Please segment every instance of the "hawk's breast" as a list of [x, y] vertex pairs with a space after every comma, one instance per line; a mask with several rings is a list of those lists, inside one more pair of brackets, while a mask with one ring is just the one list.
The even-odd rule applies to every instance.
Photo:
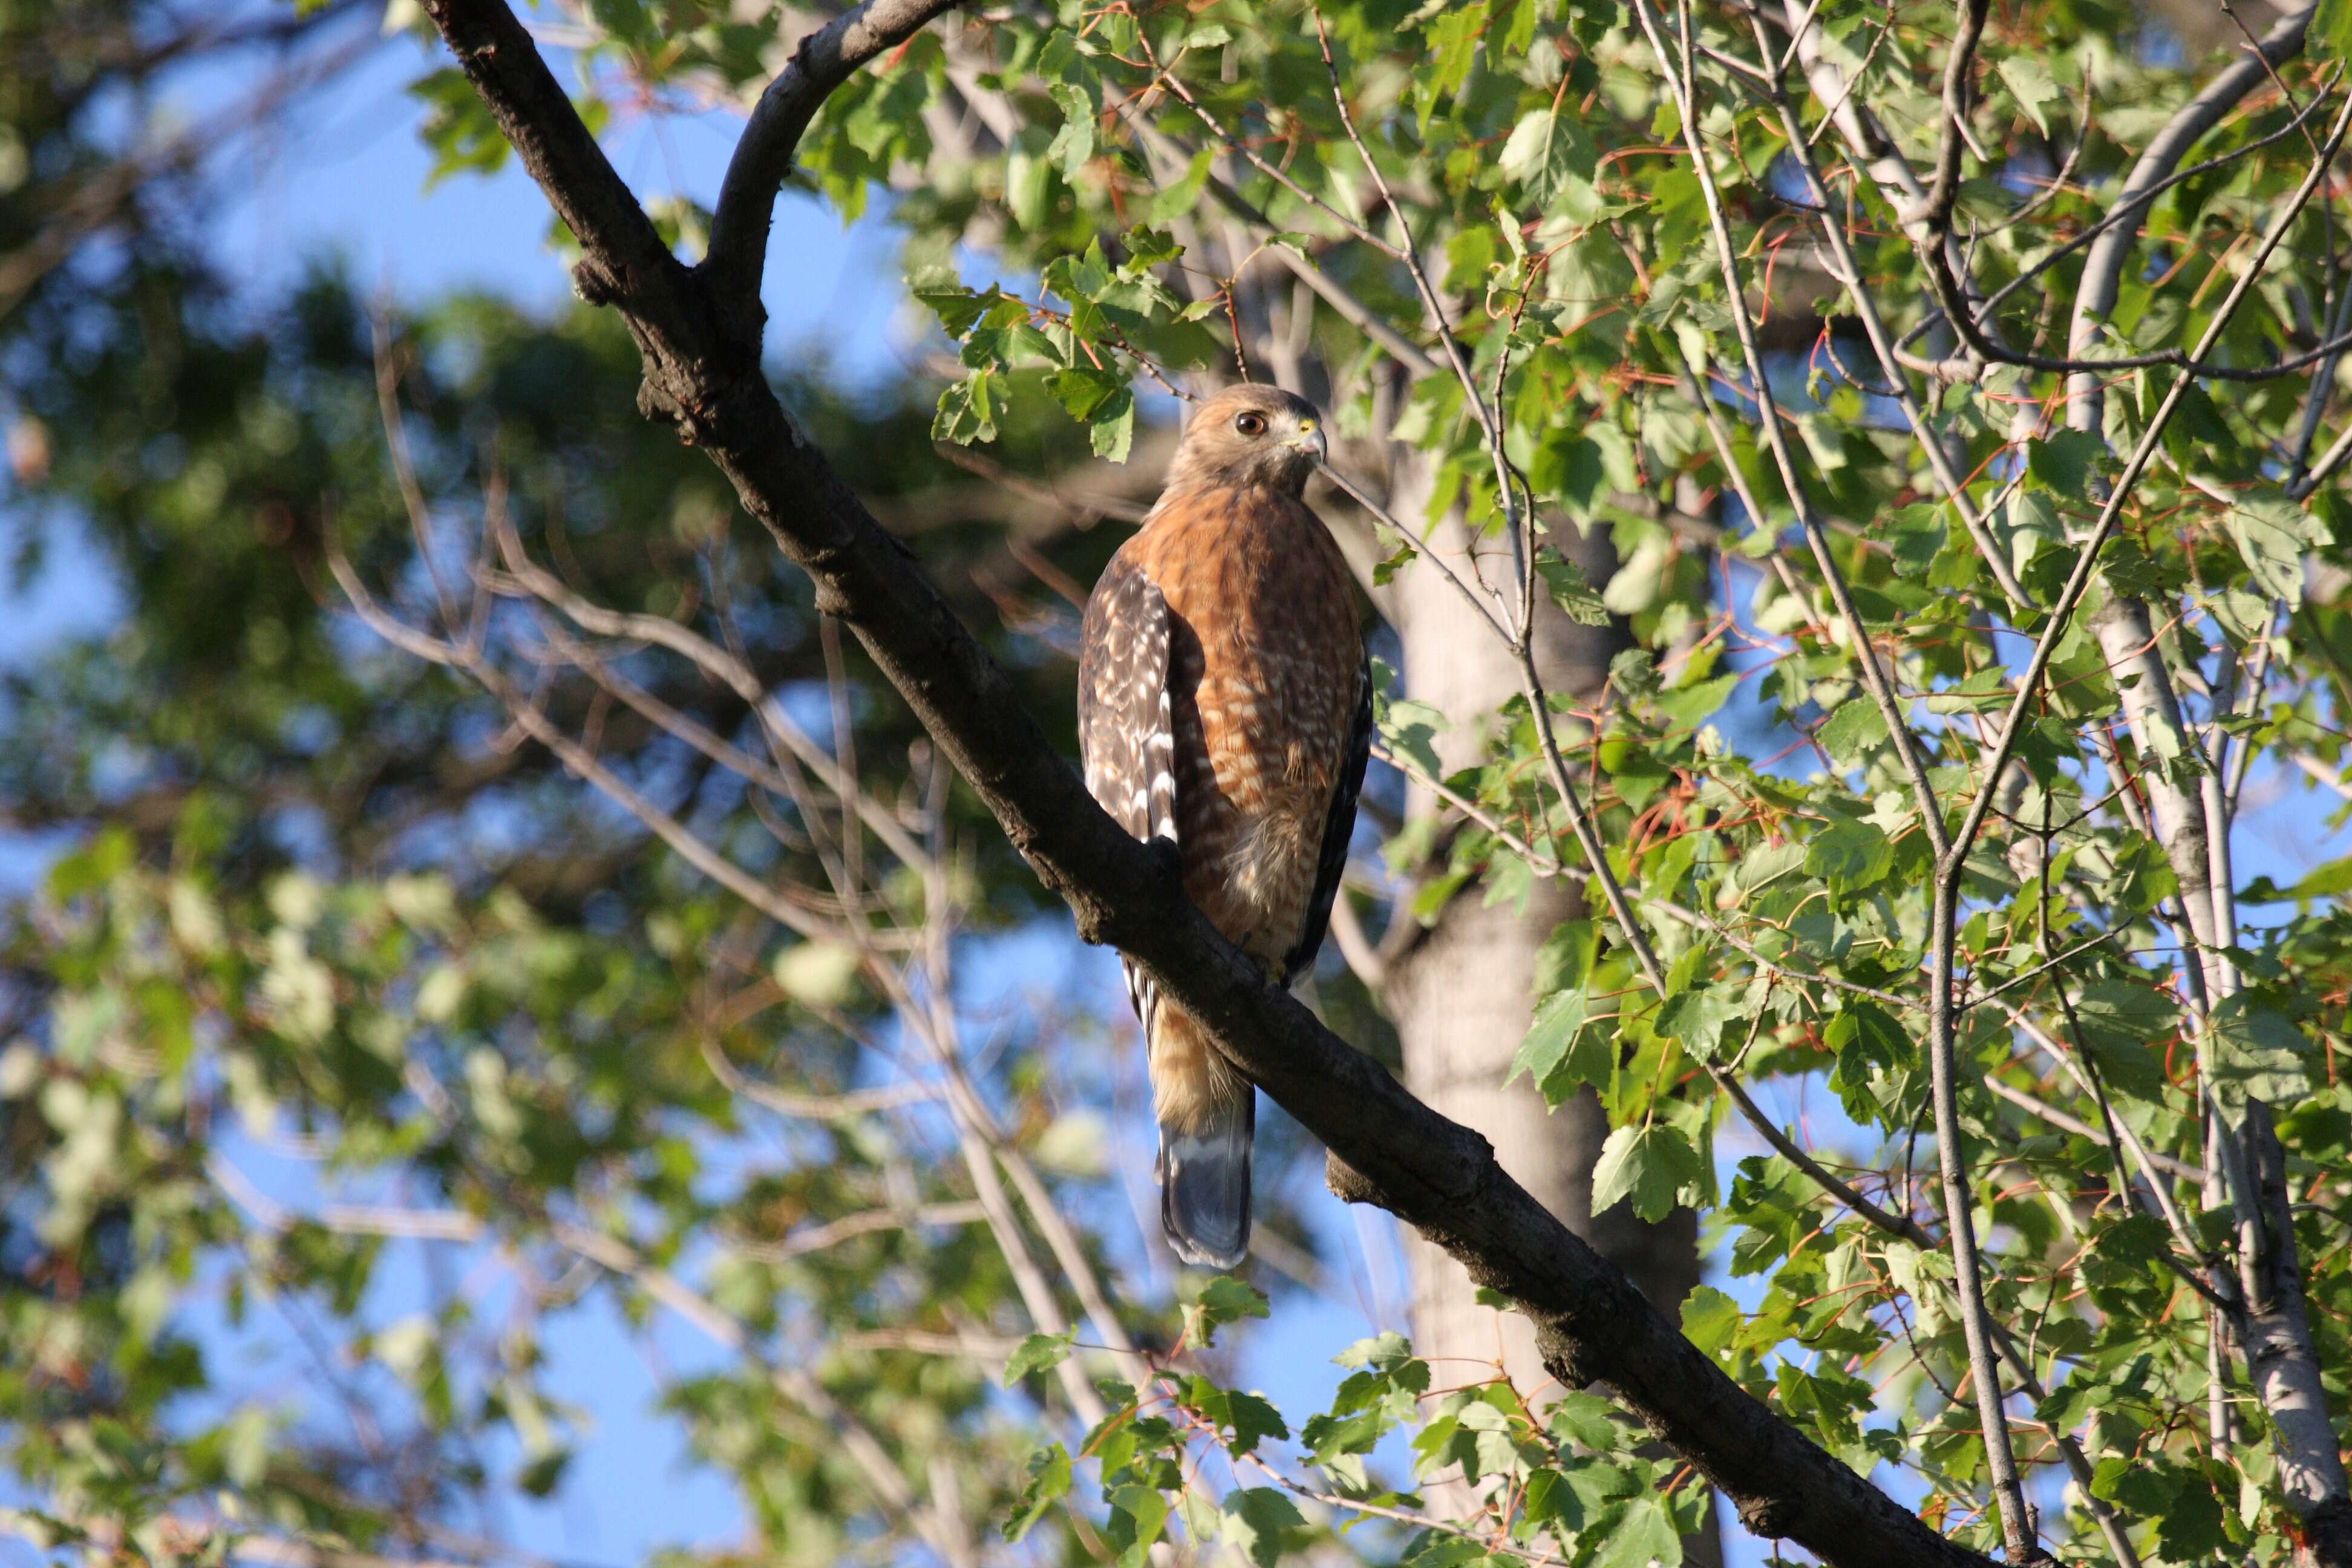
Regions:
[[1171, 620], [1169, 671], [1180, 844], [1190, 895], [1226, 934], [1274, 970], [1298, 937], [1312, 900], [1326, 822], [1348, 755], [1363, 652], [1345, 562], [1322, 522], [1300, 500], [1253, 487], [1171, 494], [1124, 551], [1164, 595]]

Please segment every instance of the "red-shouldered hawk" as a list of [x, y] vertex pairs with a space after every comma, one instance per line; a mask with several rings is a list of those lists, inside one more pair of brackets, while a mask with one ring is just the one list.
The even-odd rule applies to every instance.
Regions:
[[[1313, 405], [1278, 389], [1244, 384], [1212, 396], [1193, 416], [1157, 505], [1105, 570], [1086, 605], [1079, 684], [1079, 734], [1088, 791], [1133, 836], [1175, 841], [1188, 893], [1216, 927], [1282, 984], [1312, 963], [1322, 942], [1348, 848], [1371, 731], [1370, 673], [1348, 570], [1335, 541], [1301, 496], [1326, 443]], [[1255, 1089], [1132, 963], [1126, 964], [1130, 997], [1144, 1030], [1159, 1131], [1163, 1228], [1185, 1261], [1231, 1268], [1248, 1247]]]

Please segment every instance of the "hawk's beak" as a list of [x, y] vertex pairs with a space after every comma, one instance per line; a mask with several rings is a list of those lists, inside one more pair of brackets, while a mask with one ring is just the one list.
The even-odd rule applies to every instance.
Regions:
[[1313, 420], [1302, 420], [1293, 444], [1307, 455], [1316, 464], [1322, 464], [1328, 459], [1328, 444], [1326, 437], [1318, 423]]

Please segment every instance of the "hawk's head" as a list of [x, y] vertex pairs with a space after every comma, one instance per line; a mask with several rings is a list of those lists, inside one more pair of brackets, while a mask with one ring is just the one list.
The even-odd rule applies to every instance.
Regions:
[[1172, 462], [1167, 482], [1168, 490], [1223, 486], [1264, 486], [1296, 497], [1302, 493], [1308, 475], [1328, 451], [1320, 418], [1313, 405], [1277, 387], [1243, 383], [1216, 393], [1196, 410]]

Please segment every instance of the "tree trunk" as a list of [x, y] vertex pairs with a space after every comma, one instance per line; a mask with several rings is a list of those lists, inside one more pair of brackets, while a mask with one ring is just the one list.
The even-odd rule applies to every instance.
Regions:
[[[1522, 910], [1508, 902], [1487, 908], [1475, 886], [1455, 896], [1428, 933], [1390, 968], [1383, 1000], [1400, 1035], [1408, 1086], [1434, 1109], [1484, 1133], [1507, 1170], [1557, 1216], [1624, 1268], [1659, 1308], [1672, 1313], [1697, 1279], [1696, 1215], [1685, 1210], [1656, 1225], [1640, 1222], [1624, 1204], [1598, 1217], [1591, 1214], [1591, 1170], [1610, 1129], [1590, 1090], [1553, 1111], [1528, 1080], [1504, 1087], [1514, 1053], [1529, 1023], [1538, 950], [1559, 923], [1585, 913], [1580, 890], [1558, 879], [1538, 883]], [[1402, 641], [1404, 691], [1454, 721], [1435, 747], [1449, 773], [1481, 757], [1488, 737], [1479, 721], [1519, 690], [1514, 659], [1440, 574], [1424, 566], [1400, 574], [1386, 605]], [[1539, 1406], [1547, 1382], [1528, 1319], [1482, 1305], [1463, 1268], [1433, 1247], [1412, 1241], [1413, 1342], [1442, 1385], [1475, 1382], [1496, 1365]], [[1632, 644], [1622, 626], [1579, 626], [1544, 602], [1538, 610], [1538, 666], [1550, 690], [1597, 696], [1613, 656]], [[1615, 556], [1604, 533], [1580, 540], [1565, 527], [1555, 541], [1601, 584], [1615, 571]], [[1713, 1530], [1685, 1544], [1691, 1561], [1712, 1565], [1720, 1559]], [[1424, 787], [1414, 785], [1408, 802], [1412, 814], [1443, 809]], [[1416, 497], [1401, 482], [1394, 511], [1406, 519], [1418, 515]], [[1439, 1489], [1443, 1507], [1468, 1503], [1461, 1489]]]

